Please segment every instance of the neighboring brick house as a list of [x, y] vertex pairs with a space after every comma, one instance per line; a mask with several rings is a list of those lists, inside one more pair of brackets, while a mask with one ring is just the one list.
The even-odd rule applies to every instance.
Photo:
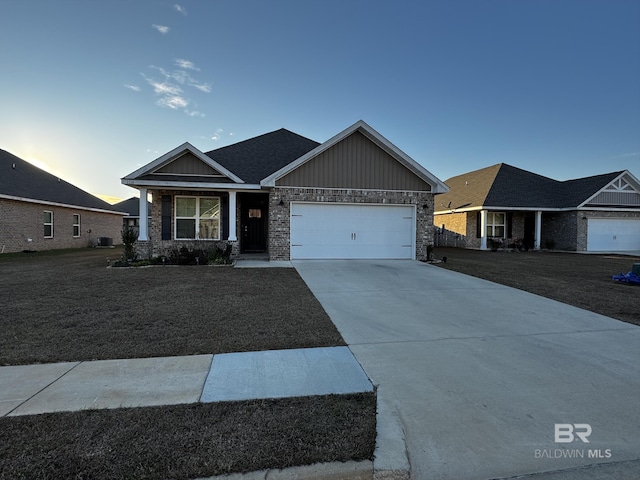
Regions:
[[192, 248], [196, 242], [207, 245], [231, 244], [235, 255], [262, 251], [272, 260], [311, 258], [391, 258], [426, 259], [428, 245], [433, 243], [433, 217], [434, 195], [448, 190], [445, 184], [383, 137], [363, 121], [359, 121], [322, 144], [283, 129], [204, 153], [187, 142], [123, 178], [122, 183], [138, 189], [142, 199], [152, 194], [153, 211], [150, 226], [146, 221], [146, 202], [140, 201], [140, 233], [137, 246], [140, 256], [166, 255], [171, 249], [185, 245]]
[[[133, 197], [122, 201], [113, 205], [115, 209], [122, 212], [127, 212], [123, 219], [123, 227], [132, 227], [137, 236], [139, 232], [139, 208], [140, 202], [138, 197]], [[147, 202], [148, 223], [150, 221], [152, 209], [151, 203]]]
[[121, 234], [123, 213], [117, 211], [108, 203], [42, 170], [4, 150], [0, 150], [0, 252], [14, 252], [95, 246], [102, 238], [111, 238], [114, 243], [121, 243]]
[[640, 181], [627, 170], [565, 181], [558, 181], [505, 164], [498, 164], [451, 178], [445, 182], [450, 188], [449, 192], [438, 197], [435, 209], [436, 245], [484, 249], [500, 246], [504, 247], [545, 248], [575, 251], [607, 251], [611, 252], [640, 251]]

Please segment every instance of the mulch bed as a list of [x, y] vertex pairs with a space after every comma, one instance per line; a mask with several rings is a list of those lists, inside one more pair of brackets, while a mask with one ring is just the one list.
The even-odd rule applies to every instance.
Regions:
[[640, 258], [631, 256], [566, 253], [543, 251], [515, 252], [503, 251], [496, 252], [471, 250], [455, 248], [436, 248], [435, 253], [436, 260], [447, 256], [447, 263], [437, 263], [440, 267], [481, 278], [516, 288], [640, 326], [640, 287], [612, 281], [612, 275], [630, 272], [634, 263], [640, 263]]

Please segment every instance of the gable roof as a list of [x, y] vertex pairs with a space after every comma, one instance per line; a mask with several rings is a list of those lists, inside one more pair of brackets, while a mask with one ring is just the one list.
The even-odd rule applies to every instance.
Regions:
[[163, 179], [154, 178], [153, 174], [158, 171], [164, 169], [173, 162], [178, 161], [187, 154], [192, 155], [196, 160], [201, 162], [210, 169], [218, 173], [225, 178], [214, 181], [205, 175], [200, 180], [204, 183], [223, 183], [227, 182], [244, 183], [242, 179], [235, 174], [206, 155], [188, 142], [177, 147], [158, 158], [126, 176], [121, 179], [122, 183], [126, 185], [140, 185], [138, 186], [165, 184], [172, 186], [190, 186], [195, 178], [191, 177], [189, 182], [179, 175], [163, 176]]
[[121, 214], [115, 207], [95, 196], [39, 168], [4, 150], [0, 150], [0, 198], [6, 198], [19, 201], [25, 201], [94, 210], [108, 213]]
[[435, 209], [436, 213], [446, 213], [484, 208], [525, 209], [558, 209], [577, 208], [622, 174], [629, 173], [625, 171], [609, 173], [565, 181], [559, 181], [530, 172], [507, 164], [502, 163], [453, 177], [445, 181], [451, 190], [437, 199]]
[[[138, 217], [139, 213], [140, 199], [137, 197], [132, 197], [122, 201], [112, 206], [122, 212], [127, 212], [128, 216], [133, 217]], [[152, 207], [152, 203], [147, 201], [147, 211], [149, 216], [151, 215]]]
[[262, 179], [272, 174], [317, 147], [319, 143], [283, 128], [235, 144], [210, 151], [205, 153], [210, 158], [234, 172], [247, 183], [259, 184]]
[[275, 186], [276, 181], [290, 173], [294, 170], [315, 158], [351, 135], [358, 131], [370, 140], [414, 174], [432, 187], [431, 192], [435, 194], [448, 191], [448, 187], [441, 181], [422, 166], [390, 142], [362, 120], [360, 120], [328, 140], [312, 149], [290, 163], [284, 165], [278, 170], [261, 180], [260, 184], [263, 186]]

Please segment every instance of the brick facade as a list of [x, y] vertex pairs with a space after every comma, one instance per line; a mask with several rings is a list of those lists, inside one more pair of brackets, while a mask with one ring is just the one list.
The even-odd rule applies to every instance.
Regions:
[[[561, 211], [543, 212], [541, 219], [541, 241], [540, 248], [546, 248], [569, 251], [587, 251], [588, 218], [633, 218], [640, 219], [640, 212], [634, 211], [573, 210], [571, 211]], [[479, 249], [481, 245], [481, 240], [477, 235], [477, 217], [481, 213], [474, 211], [469, 212], [435, 215], [435, 223], [437, 227], [445, 226], [444, 233], [436, 234], [436, 246], [454, 246], [468, 248]], [[511, 239], [522, 239], [525, 235], [525, 217], [535, 215], [534, 211], [520, 212], [512, 212]]]
[[[148, 192], [152, 197], [152, 205], [151, 220], [148, 226], [148, 241], [137, 241], [135, 247], [136, 254], [140, 258], [148, 258], [168, 255], [171, 250], [185, 246], [190, 249], [199, 248], [203, 248], [207, 249], [217, 247], [224, 249], [228, 243], [232, 243], [232, 256], [237, 256], [238, 252], [238, 242], [230, 242], [224, 239], [222, 233], [224, 229], [223, 227], [222, 210], [223, 208], [222, 197], [229, 195], [225, 192], [209, 192], [185, 190], [151, 190]], [[221, 197], [221, 209], [220, 224], [221, 240], [174, 240], [175, 235], [174, 228], [175, 208], [175, 203], [174, 199], [176, 195], [193, 196], [212, 196]], [[171, 195], [172, 199], [171, 206], [171, 240], [162, 240], [162, 195]]]
[[269, 256], [271, 260], [290, 260], [290, 201], [332, 203], [407, 205], [416, 205], [417, 218], [416, 223], [416, 259], [425, 260], [427, 256], [427, 246], [433, 244], [433, 213], [434, 203], [433, 194], [426, 192], [341, 189], [306, 188], [288, 187], [275, 187], [269, 195], [269, 211], [268, 242]]
[[[54, 206], [38, 203], [25, 202], [14, 200], [0, 199], [0, 251], [9, 252], [19, 252], [25, 250], [47, 250], [69, 248], [82, 248], [90, 246], [96, 246], [98, 237], [111, 237], [114, 245], [121, 244], [122, 214], [103, 213], [71, 207]], [[53, 213], [53, 238], [44, 238], [44, 211], [49, 211]], [[74, 214], [80, 215], [80, 221], [79, 236], [73, 237]]]

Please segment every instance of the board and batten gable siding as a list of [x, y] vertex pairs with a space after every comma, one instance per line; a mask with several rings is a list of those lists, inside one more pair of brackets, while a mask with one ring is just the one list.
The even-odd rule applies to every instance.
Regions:
[[222, 174], [209, 165], [205, 163], [190, 152], [185, 152], [184, 154], [158, 169], [153, 172], [155, 174], [191, 175], [225, 177]]
[[419, 191], [430, 192], [431, 186], [408, 169], [392, 156], [361, 133], [356, 131], [347, 137], [276, 181], [276, 187], [290, 187], [349, 188], [368, 190]]

